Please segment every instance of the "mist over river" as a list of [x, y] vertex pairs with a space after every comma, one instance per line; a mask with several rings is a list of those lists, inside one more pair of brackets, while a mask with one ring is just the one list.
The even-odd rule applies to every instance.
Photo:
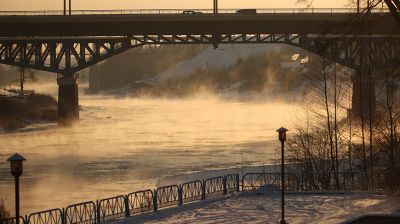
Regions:
[[10, 173], [9, 163], [4, 160], [17, 151], [27, 159], [24, 164], [24, 173], [21, 179], [21, 213], [26, 214], [37, 211], [66, 206], [70, 204], [109, 197], [154, 187], [159, 179], [168, 176], [213, 169], [232, 167], [239, 167], [243, 164], [261, 164], [269, 162], [276, 157], [275, 150], [278, 144], [275, 130], [281, 126], [291, 127], [299, 108], [293, 104], [229, 101], [220, 100], [214, 97], [202, 97], [191, 99], [153, 99], [121, 98], [83, 95], [81, 90], [80, 103], [82, 109], [79, 123], [73, 127], [61, 128], [53, 124], [35, 125], [19, 132], [0, 132], [0, 198], [4, 199], [7, 208], [14, 212], [14, 181]]

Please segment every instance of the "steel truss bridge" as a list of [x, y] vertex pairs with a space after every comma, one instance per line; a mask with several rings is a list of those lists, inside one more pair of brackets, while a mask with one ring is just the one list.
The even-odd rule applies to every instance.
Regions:
[[[198, 44], [210, 44], [216, 47], [220, 44], [287, 44], [301, 48], [353, 69], [362, 77], [373, 68], [375, 73], [399, 65], [398, 56], [400, 52], [400, 31], [391, 14], [384, 11], [357, 14], [350, 10], [346, 11], [333, 9], [316, 10], [292, 10], [282, 11], [269, 9], [253, 15], [243, 15], [221, 10], [219, 14], [212, 14], [206, 10], [202, 14], [187, 15], [172, 11], [152, 10], [135, 12], [117, 11], [95, 11], [75, 11], [71, 17], [57, 14], [62, 12], [15, 12], [0, 12], [0, 63], [10, 65], [57, 73], [67, 78], [71, 78], [79, 71], [106, 59], [130, 49], [140, 47], [144, 49], [154, 46]], [[65, 96], [68, 92], [74, 92], [73, 96], [59, 97], [59, 101], [67, 101], [71, 97], [76, 99], [69, 103], [77, 108], [77, 87], [63, 91]], [[70, 82], [59, 81], [59, 85], [70, 85]]]
[[282, 44], [286, 44], [301, 48], [313, 53], [327, 58], [338, 63], [353, 69], [357, 70], [362, 68], [360, 57], [362, 51], [370, 47], [373, 51], [371, 59], [371, 63], [375, 65], [373, 69], [385, 69], [389, 65], [395, 66], [398, 62], [398, 55], [400, 55], [400, 39], [397, 37], [373, 37], [367, 36], [359, 37], [311, 37], [307, 35], [277, 34], [227, 34], [218, 36], [210, 35], [136, 35], [128, 37], [88, 38], [48, 39], [49, 38], [37, 39], [0, 40], [0, 63], [10, 65], [52, 72], [64, 75], [74, 74], [99, 62], [130, 49], [139, 47], [150, 48], [153, 46], [168, 45], [207, 44], [213, 45], [220, 44], [263, 44], [267, 43]]

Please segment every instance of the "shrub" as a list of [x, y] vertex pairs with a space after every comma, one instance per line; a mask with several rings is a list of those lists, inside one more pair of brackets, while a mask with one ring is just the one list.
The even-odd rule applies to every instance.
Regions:
[[0, 220], [3, 220], [11, 217], [9, 211], [6, 210], [3, 200], [1, 200], [0, 203]]

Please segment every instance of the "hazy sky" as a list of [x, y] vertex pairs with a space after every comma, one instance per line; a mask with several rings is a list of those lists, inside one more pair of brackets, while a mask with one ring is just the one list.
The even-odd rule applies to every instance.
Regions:
[[[73, 9], [129, 9], [148, 8], [152, 9], [169, 8], [211, 8], [213, 4], [213, 0], [72, 0]], [[0, 11], [15, 10], [55, 10], [62, 9], [63, 5], [63, 0], [0, 0]], [[296, 0], [219, 0], [219, 1], [220, 8], [284, 8], [303, 7], [295, 4]], [[316, 8], [335, 8], [345, 7], [349, 0], [314, 0], [313, 6]]]

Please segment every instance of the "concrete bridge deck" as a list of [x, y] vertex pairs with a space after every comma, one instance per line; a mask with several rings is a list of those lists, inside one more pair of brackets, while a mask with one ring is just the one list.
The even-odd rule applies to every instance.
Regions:
[[367, 34], [382, 35], [391, 35], [400, 33], [390, 13], [377, 13], [365, 18], [354, 13], [263, 13], [251, 15], [245, 15], [230, 13], [225, 14], [197, 14], [193, 15], [173, 14], [160, 14], [86, 15], [80, 15], [64, 16], [60, 15], [38, 16], [0, 16], [0, 37], [4, 38], [27, 37], [47, 37], [118, 36], [164, 34], [182, 35], [187, 34], [257, 34], [261, 33], [280, 34], [334, 34], [345, 35], [357, 33], [357, 35]]

